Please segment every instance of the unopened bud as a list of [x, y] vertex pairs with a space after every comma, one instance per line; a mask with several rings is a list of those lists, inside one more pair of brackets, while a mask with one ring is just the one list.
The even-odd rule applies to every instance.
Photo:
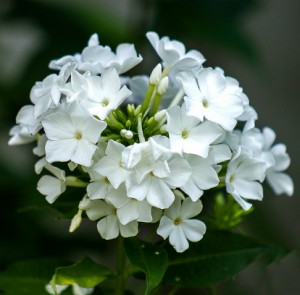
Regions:
[[157, 87], [157, 92], [159, 95], [163, 95], [167, 90], [169, 83], [169, 78], [167, 77], [163, 77], [165, 78], [161, 79]]
[[167, 133], [166, 124], [164, 126], [163, 124], [160, 128], [160, 133], [163, 134]]
[[75, 231], [80, 225], [82, 221], [82, 216], [81, 218], [82, 212], [82, 210], [79, 210], [77, 214], [72, 218], [71, 224], [69, 229], [69, 233], [70, 231], [71, 233]]
[[122, 129], [120, 133], [122, 137], [126, 138], [127, 139], [131, 139], [133, 136], [133, 132], [129, 130], [123, 129]]
[[154, 115], [154, 118], [157, 123], [158, 122], [164, 122], [166, 118], [166, 110], [162, 110], [158, 112]]
[[161, 64], [158, 64], [153, 70], [150, 76], [150, 84], [155, 85], [159, 84], [160, 81], [162, 76], [162, 68]]

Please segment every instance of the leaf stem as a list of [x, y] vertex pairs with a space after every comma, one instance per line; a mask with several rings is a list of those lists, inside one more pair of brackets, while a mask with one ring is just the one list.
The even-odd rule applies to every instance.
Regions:
[[125, 268], [126, 260], [123, 243], [123, 237], [121, 236], [120, 235], [118, 239], [117, 252], [117, 279], [116, 290], [115, 295], [122, 295], [124, 294], [125, 280]]

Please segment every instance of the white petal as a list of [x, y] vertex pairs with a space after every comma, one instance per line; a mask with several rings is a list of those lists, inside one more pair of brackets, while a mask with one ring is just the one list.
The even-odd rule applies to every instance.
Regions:
[[63, 140], [54, 140], [56, 141], [48, 140], [45, 147], [46, 153], [46, 158], [49, 163], [56, 162], [56, 161], [61, 162], [65, 162], [71, 159], [74, 153], [77, 146], [77, 140], [73, 139], [67, 139]]
[[198, 220], [185, 220], [180, 226], [182, 229], [187, 239], [193, 242], [196, 242], [201, 240], [206, 231], [206, 227], [204, 223], [202, 221]]
[[181, 253], [185, 251], [189, 247], [189, 243], [188, 242], [181, 226], [175, 226], [173, 230], [170, 234], [169, 239], [170, 244], [175, 248], [177, 252]]
[[127, 238], [125, 237], [129, 237], [136, 236], [138, 233], [138, 223], [137, 221], [133, 221], [125, 225], [120, 224], [120, 230], [121, 236]]
[[269, 184], [277, 195], [285, 193], [289, 196], [293, 195], [294, 191], [294, 185], [292, 180], [290, 176], [285, 173], [273, 172], [274, 173], [267, 174], [267, 180]]
[[103, 239], [108, 240], [116, 238], [119, 236], [119, 223], [118, 219], [116, 215], [110, 215], [102, 219], [97, 223], [97, 227], [98, 231]]
[[194, 217], [199, 214], [202, 210], [203, 206], [201, 201], [199, 200], [195, 202], [193, 202], [190, 198], [186, 198], [183, 202], [181, 208], [180, 216], [183, 220], [188, 219]]
[[157, 177], [151, 177], [151, 182], [147, 196], [147, 200], [149, 204], [157, 208], [162, 209], [169, 208], [173, 202], [175, 198], [174, 194], [173, 193], [166, 183], [165, 184], [162, 180], [155, 178]]
[[175, 225], [174, 226], [174, 221], [169, 218], [166, 216], [162, 216], [160, 220], [159, 226], [157, 230], [157, 234], [161, 236], [165, 239], [168, 237], [173, 230]]

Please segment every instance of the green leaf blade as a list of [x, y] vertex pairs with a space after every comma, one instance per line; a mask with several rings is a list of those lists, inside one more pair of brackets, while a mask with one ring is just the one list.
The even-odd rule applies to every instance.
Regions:
[[131, 239], [125, 239], [125, 247], [126, 253], [131, 263], [145, 273], [147, 286], [146, 289], [145, 294], [150, 294], [151, 291], [160, 284], [168, 266], [168, 257], [167, 252], [163, 249], [149, 243], [144, 242]]
[[101, 283], [109, 277], [115, 274], [110, 270], [104, 266], [97, 264], [89, 258], [85, 257], [77, 263], [70, 266], [60, 267], [57, 268], [51, 282], [52, 285], [68, 285], [77, 284], [82, 287], [87, 288], [92, 288]]
[[276, 259], [276, 252], [278, 257], [282, 255], [284, 251], [281, 247], [272, 245], [271, 246], [262, 244], [244, 236], [226, 231], [212, 231], [206, 234], [205, 238], [200, 243], [191, 243], [189, 249], [185, 252], [181, 254], [173, 253], [169, 258], [169, 267], [164, 277], [163, 282], [169, 284], [181, 287], [198, 287], [196, 288], [208, 287], [218, 283], [232, 278], [263, 254], [266, 254]]
[[20, 261], [15, 263], [10, 266], [4, 271], [0, 273], [0, 290], [4, 290], [5, 294], [17, 295], [15, 294], [22, 295], [30, 294], [33, 295], [39, 295], [48, 294], [45, 289], [45, 287], [50, 281], [53, 273], [58, 264], [63, 264], [57, 260], [49, 259], [40, 259], [38, 260], [30, 260]]

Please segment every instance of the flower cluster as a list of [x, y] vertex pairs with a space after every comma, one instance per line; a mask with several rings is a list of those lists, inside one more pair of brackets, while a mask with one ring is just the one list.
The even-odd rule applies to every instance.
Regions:
[[87, 45], [81, 53], [51, 61], [50, 68], [57, 71], [34, 85], [30, 94], [31, 104], [21, 108], [16, 119], [17, 125], [11, 129], [10, 145], [22, 144], [36, 141], [37, 145], [33, 151], [40, 159], [35, 166], [36, 174], [47, 171], [39, 180], [37, 188], [51, 205], [70, 186], [85, 188], [86, 192], [78, 206], [78, 212], [72, 219], [70, 231], [74, 231], [80, 224], [83, 211], [91, 221], [97, 221], [97, 228], [102, 238], [113, 239], [119, 236], [130, 237], [137, 235], [142, 223], [157, 223], [157, 234], [170, 242], [177, 252], [184, 252], [189, 246], [189, 241], [194, 242], [201, 240], [206, 231], [206, 225], [198, 218], [203, 206], [201, 197], [209, 190], [222, 190], [245, 210], [250, 209], [253, 200], [263, 200], [262, 183], [266, 180], [276, 194], [293, 195], [293, 182], [285, 172], [291, 162], [284, 144], [274, 144], [275, 132], [269, 128], [259, 129], [255, 127], [257, 115], [236, 79], [226, 76], [221, 68], [203, 67], [205, 59], [201, 53], [195, 50], [187, 51], [181, 42], [164, 37], [160, 39], [156, 32], [148, 32], [146, 36], [162, 61], [155, 67], [149, 77], [145, 75], [133, 77], [122, 75], [142, 61], [132, 44], [120, 44], [114, 53], [110, 47], [101, 45], [96, 34], [92, 35]]

